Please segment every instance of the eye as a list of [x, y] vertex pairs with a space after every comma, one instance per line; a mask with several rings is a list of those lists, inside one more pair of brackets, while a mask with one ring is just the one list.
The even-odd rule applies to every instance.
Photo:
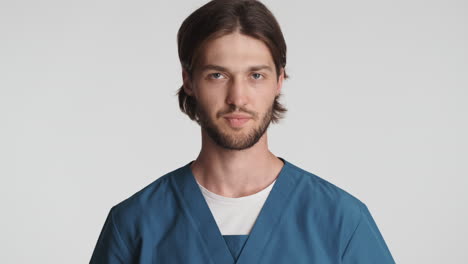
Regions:
[[255, 80], [259, 80], [264, 77], [263, 76], [263, 75], [258, 73], [253, 73], [252, 76], [253, 76]]
[[213, 73], [209, 74], [210, 77], [216, 79], [221, 79], [219, 78], [223, 76], [221, 73], [217, 72], [215, 73]]

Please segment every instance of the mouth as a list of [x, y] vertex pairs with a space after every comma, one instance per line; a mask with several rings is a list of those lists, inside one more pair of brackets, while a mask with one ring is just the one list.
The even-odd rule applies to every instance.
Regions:
[[231, 127], [238, 128], [242, 127], [251, 119], [249, 118], [233, 118], [225, 117], [225, 121], [226, 119], [228, 123]]

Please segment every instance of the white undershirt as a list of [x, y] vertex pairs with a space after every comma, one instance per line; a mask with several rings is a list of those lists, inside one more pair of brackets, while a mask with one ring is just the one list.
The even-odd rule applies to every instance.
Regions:
[[258, 192], [251, 195], [235, 198], [222, 196], [214, 193], [208, 190], [197, 182], [222, 235], [248, 235], [253, 227], [258, 216], [276, 180], [269, 185], [269, 186]]

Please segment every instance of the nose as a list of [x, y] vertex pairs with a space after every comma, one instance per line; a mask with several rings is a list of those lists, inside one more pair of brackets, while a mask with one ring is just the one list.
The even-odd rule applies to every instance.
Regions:
[[234, 105], [237, 107], [242, 107], [248, 103], [248, 85], [246, 81], [239, 77], [235, 78], [232, 78], [231, 81], [228, 86], [228, 91], [226, 99], [226, 103], [230, 105]]

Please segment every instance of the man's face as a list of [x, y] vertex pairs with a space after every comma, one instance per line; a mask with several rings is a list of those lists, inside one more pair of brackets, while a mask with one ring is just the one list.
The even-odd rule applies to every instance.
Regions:
[[[240, 150], [248, 148], [256, 144], [266, 131], [271, 121], [275, 96], [279, 95], [283, 79], [283, 73], [277, 81], [275, 66], [268, 47], [260, 40], [238, 33], [232, 33], [207, 42], [202, 49], [199, 62], [195, 69], [191, 85], [185, 85], [187, 78], [184, 74], [184, 88], [189, 95], [194, 95], [197, 102], [197, 113], [201, 126], [215, 143], [221, 147], [234, 150]], [[233, 118], [241, 115], [248, 118]]]

